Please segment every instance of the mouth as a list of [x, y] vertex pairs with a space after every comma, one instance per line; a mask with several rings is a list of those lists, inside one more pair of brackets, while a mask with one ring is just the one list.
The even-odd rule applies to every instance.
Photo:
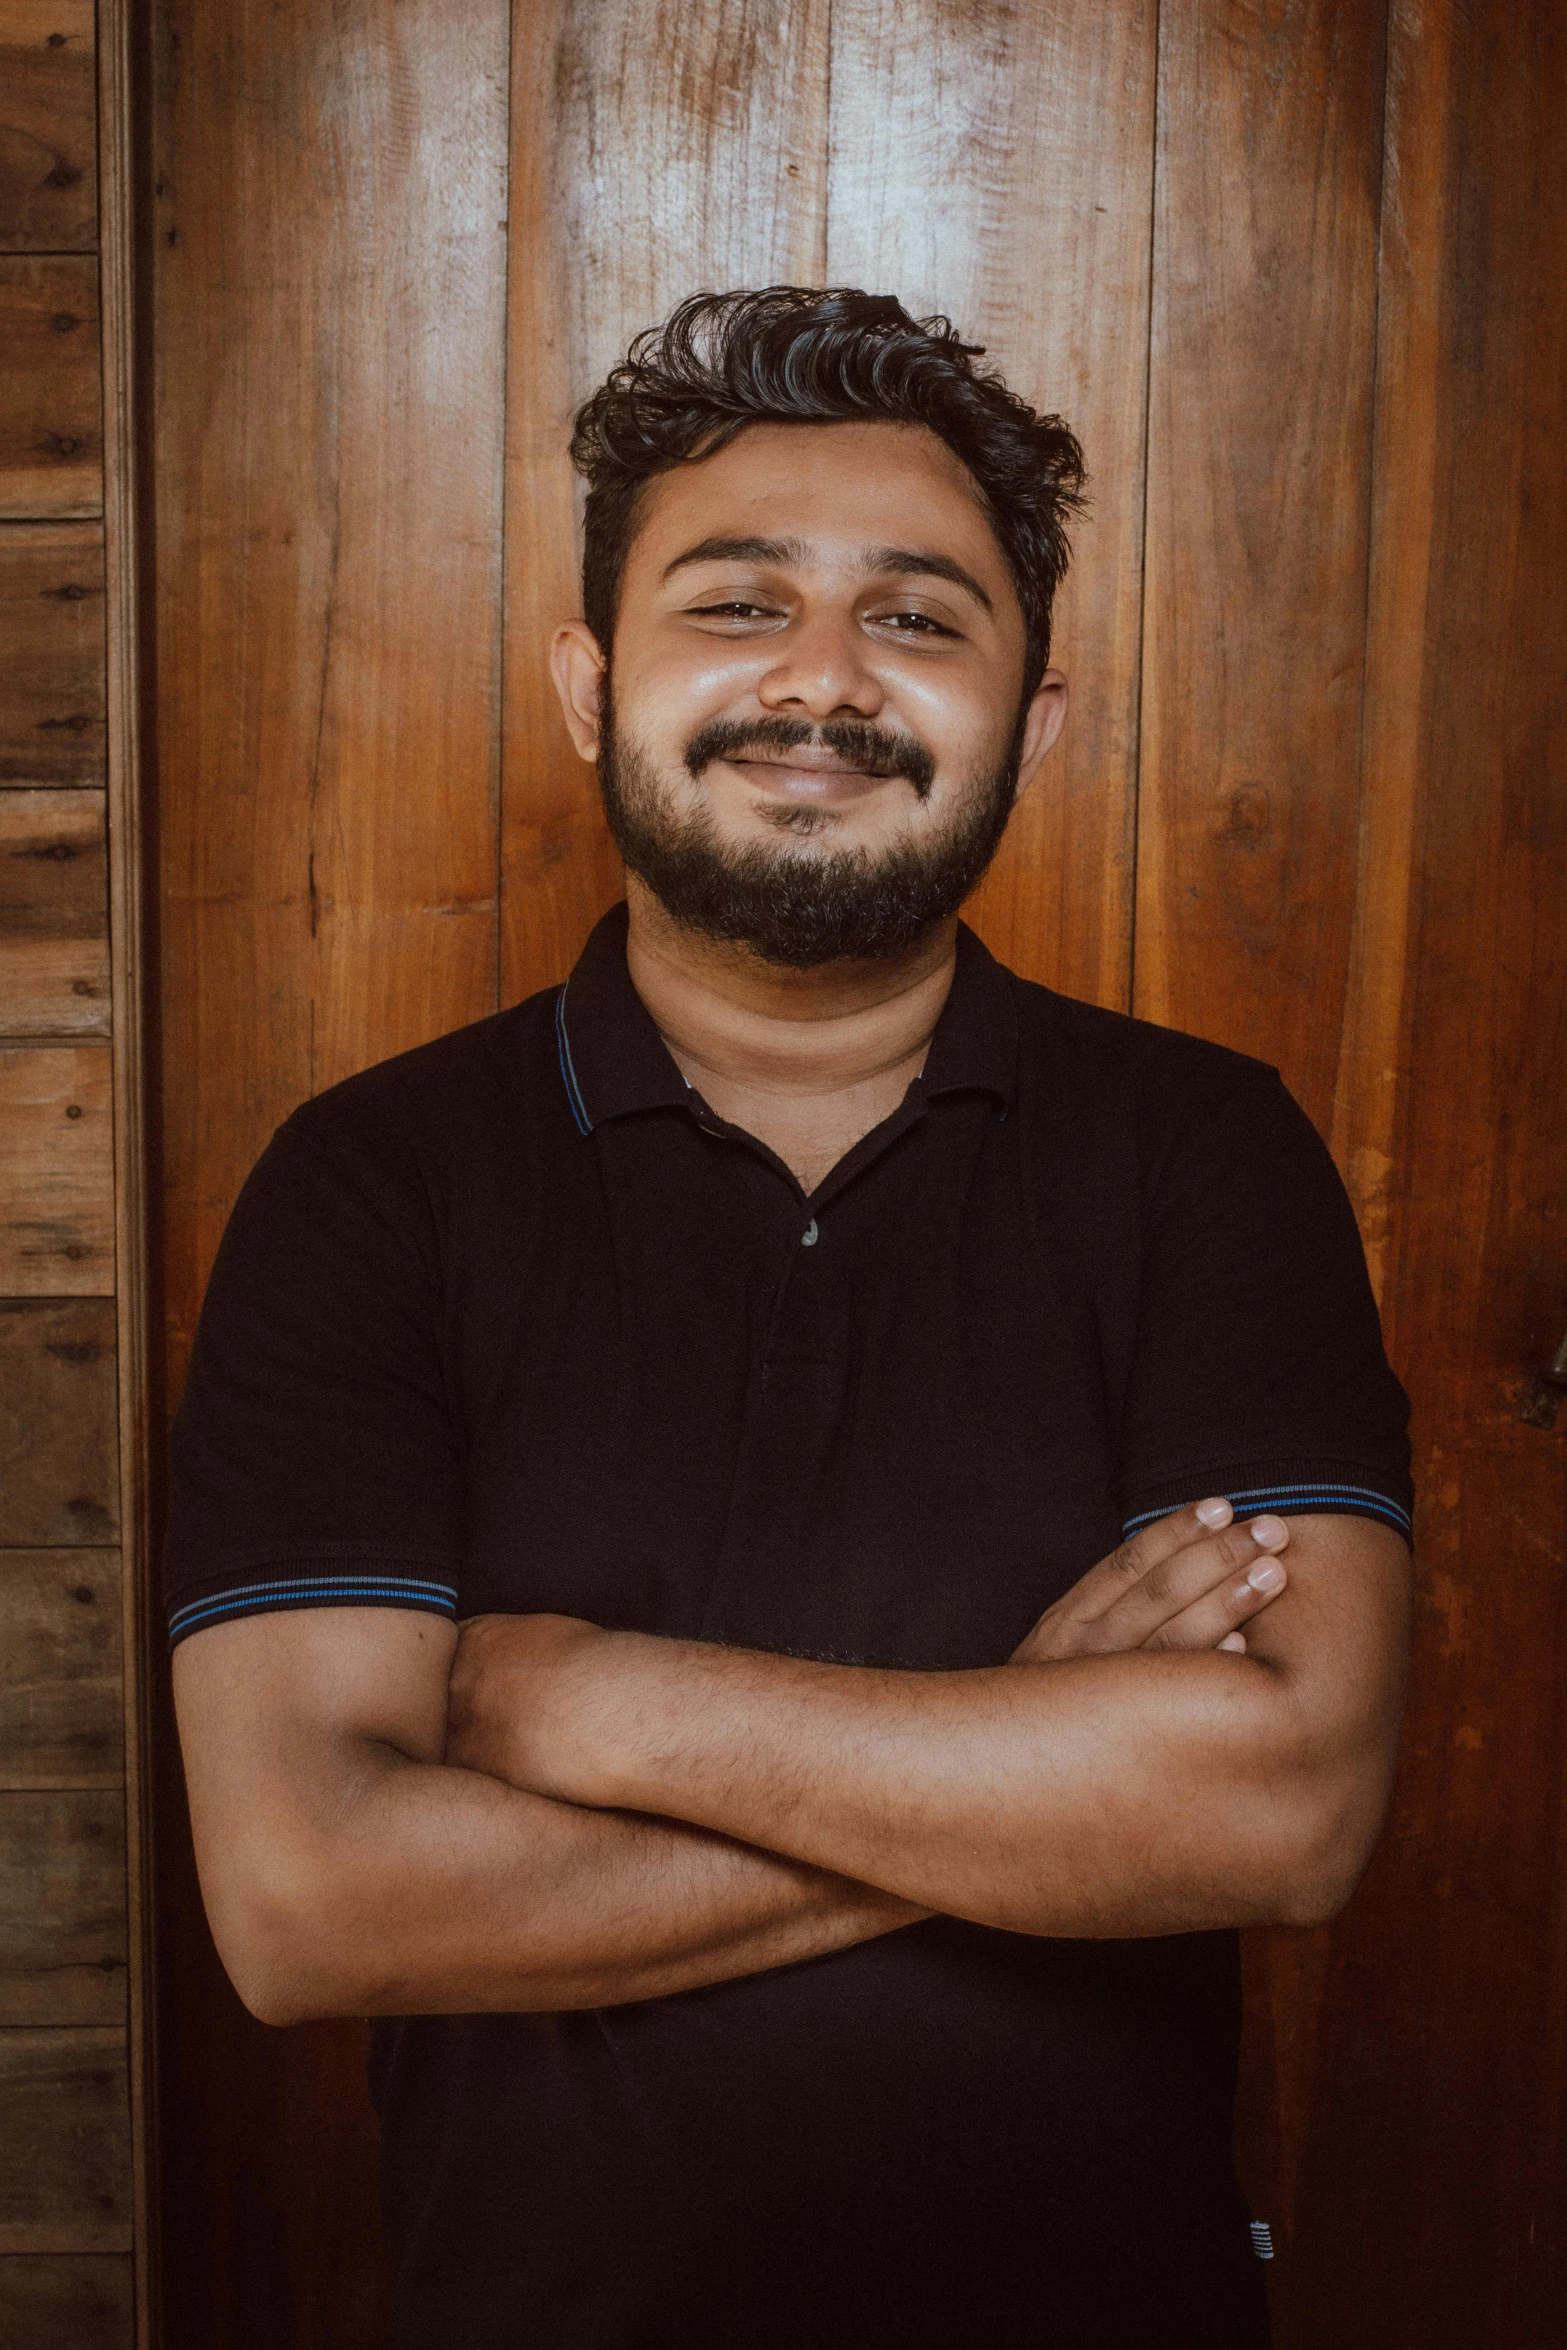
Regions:
[[830, 751], [814, 752], [809, 746], [782, 754], [759, 750], [735, 754], [714, 763], [729, 767], [745, 784], [767, 797], [801, 805], [832, 807], [850, 805], [869, 795], [890, 779], [888, 770], [859, 766]]
[[829, 723], [818, 730], [794, 720], [770, 719], [757, 723], [717, 721], [699, 731], [687, 748], [686, 765], [694, 778], [708, 765], [724, 766], [754, 791], [777, 803], [824, 808], [851, 805], [894, 778], [908, 782], [921, 800], [927, 797], [934, 779], [934, 762], [925, 747], [913, 738], [868, 724]]

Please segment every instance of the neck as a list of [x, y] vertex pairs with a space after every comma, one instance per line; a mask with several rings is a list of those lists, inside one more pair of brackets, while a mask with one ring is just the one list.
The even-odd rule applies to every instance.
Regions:
[[628, 879], [630, 976], [682, 1073], [720, 1115], [769, 1143], [809, 1191], [852, 1143], [893, 1111], [921, 1067], [955, 968], [957, 918], [941, 923], [905, 957], [890, 963], [837, 963], [810, 971], [789, 971], [763, 963], [746, 949], [715, 941], [676, 922], [633, 874]]

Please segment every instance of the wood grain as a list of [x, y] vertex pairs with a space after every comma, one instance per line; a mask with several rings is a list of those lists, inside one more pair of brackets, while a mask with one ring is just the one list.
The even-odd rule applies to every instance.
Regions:
[[103, 532], [97, 523], [0, 523], [0, 639], [7, 651], [0, 669], [0, 788], [103, 783], [105, 735], [104, 663], [105, 659]]
[[75, 518], [102, 512], [102, 424], [97, 261], [91, 254], [42, 257], [0, 256], [0, 348], [6, 355], [0, 371], [0, 519]]
[[[1427, 0], [1394, 12], [1390, 61], [1359, 926], [1336, 1135], [1382, 1254], [1389, 1347], [1413, 1394], [1418, 1517], [1417, 1645], [1404, 1764], [1389, 1837], [1370, 1881], [1337, 1934], [1299, 2163], [1299, 2211], [1285, 2350], [1336, 2340], [1410, 2350], [1553, 2342], [1567, 2307], [1567, 1551], [1567, 1423], [1547, 1432], [1517, 1421], [1520, 1396], [1567, 1330], [1567, 1165], [1567, 793], [1560, 648], [1567, 630], [1567, 491], [1559, 456], [1567, 418], [1567, 307], [1553, 259], [1567, 230], [1567, 46], [1551, 9]], [[1392, 2182], [1399, 2224], [1368, 2230], [1367, 2204]]]
[[112, 1542], [118, 1532], [115, 1311], [111, 1298], [0, 1299], [0, 1546], [71, 1546]]
[[125, 2024], [127, 1937], [124, 1800], [120, 1791], [54, 1790], [0, 1793], [0, 2025]]
[[901, 0], [834, 0], [827, 278], [896, 294], [917, 313], [946, 312], [1035, 407], [1064, 414], [1082, 439], [1093, 480], [1094, 514], [1077, 530], [1077, 565], [1059, 601], [1053, 657], [1072, 679], [1073, 707], [1065, 739], [1013, 820], [1007, 840], [969, 915], [994, 951], [1023, 974], [1120, 1009], [1129, 1003], [1149, 267], [1157, 13], [1153, 7], [1021, 9], [1009, 0], [949, 0], [912, 10]]
[[114, 1549], [0, 1549], [0, 1789], [76, 1788], [113, 1789], [122, 1784], [123, 1768], [120, 1591], [120, 1554]]
[[153, 2129], [155, 2053], [148, 2024], [153, 1956], [148, 1833], [151, 1798], [146, 1729], [149, 1684], [164, 1662], [164, 1638], [153, 1599], [156, 1553], [150, 1514], [155, 1470], [163, 1451], [149, 1336], [157, 1315], [155, 1258], [148, 1242], [156, 1146], [147, 1050], [156, 928], [150, 909], [154, 812], [147, 579], [150, 573], [144, 469], [150, 462], [144, 400], [146, 201], [149, 189], [145, 97], [148, 20], [139, 0], [99, 0], [99, 175], [102, 193], [100, 291], [105, 420], [104, 475], [107, 791], [114, 1074], [119, 1493], [124, 1562], [121, 1599], [125, 1667], [121, 1727], [126, 1783], [125, 1848], [129, 1921], [126, 2015], [131, 2152], [134, 2322], [139, 2350], [154, 2350], [158, 2256]]
[[131, 2350], [134, 2339], [134, 2297], [131, 2259], [126, 2256], [33, 2256], [13, 2254], [0, 2258], [0, 2337], [10, 2350]]
[[[240, 1182], [277, 1123], [301, 1099], [357, 1069], [496, 1006], [507, 178], [508, 0], [451, 8], [439, 0], [240, 0], [217, 11], [192, 0], [154, 0], [153, 169], [156, 179], [154, 319], [161, 895], [166, 1383], [176, 1397], [208, 1267]], [[244, 2019], [213, 1958], [188, 1860], [177, 1762], [167, 1753], [159, 1814], [164, 2227], [182, 2255], [167, 2267], [169, 2343], [357, 2346], [373, 2337], [380, 2256], [361, 2034], [348, 2025], [281, 2039]]]
[[1367, 557], [1383, 70], [1382, 12], [1320, 0], [1260, 12], [1249, 0], [1168, 0], [1162, 9], [1137, 906], [1137, 1011], [1272, 1060], [1324, 1127], [1333, 1097], [1353, 910]]
[[94, 790], [17, 791], [0, 792], [0, 1037], [105, 1036], [110, 1028], [107, 853], [103, 792]]
[[114, 1286], [114, 1220], [111, 1062], [106, 1045], [0, 1045], [0, 1295], [110, 1295]]
[[428, 0], [396, 8], [315, 0], [213, 9], [170, 0], [156, 10], [156, 382], [160, 809], [165, 957], [187, 977], [164, 998], [169, 1309], [182, 1344], [193, 1322], [208, 1264], [242, 1177], [281, 1117], [312, 1091], [494, 1007], [506, 139], [505, 0], [454, 10]]
[[0, 0], [0, 251], [88, 251], [96, 244], [97, 232], [94, 0]]
[[593, 773], [573, 753], [546, 669], [548, 639], [557, 621], [580, 612], [573, 484], [566, 452], [572, 412], [617, 361], [631, 337], [696, 289], [820, 281], [825, 263], [828, 1], [623, 0], [608, 9], [584, 0], [540, 0], [513, 13], [512, 227], [507, 428], [507, 640], [502, 848], [504, 901], [501, 995], [509, 1002], [565, 976], [595, 918], [621, 894], [620, 869], [602, 819]]
[[19, 2028], [0, 2031], [0, 2253], [110, 2253], [130, 2249], [130, 2166], [123, 2029], [75, 2027], [58, 2029]]

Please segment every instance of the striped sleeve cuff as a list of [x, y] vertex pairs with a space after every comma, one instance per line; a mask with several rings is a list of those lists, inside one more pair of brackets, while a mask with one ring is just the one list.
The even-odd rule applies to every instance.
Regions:
[[455, 1621], [458, 1595], [455, 1584], [413, 1571], [405, 1564], [373, 1565], [359, 1560], [350, 1565], [327, 1562], [304, 1562], [241, 1581], [216, 1582], [169, 1608], [170, 1647], [209, 1624], [262, 1613], [340, 1605], [388, 1606], [433, 1612]]
[[1159, 1498], [1140, 1496], [1140, 1505], [1123, 1522], [1123, 1533], [1128, 1536], [1155, 1520], [1207, 1496], [1222, 1494], [1232, 1503], [1237, 1519], [1246, 1520], [1265, 1513], [1281, 1516], [1310, 1513], [1358, 1514], [1392, 1526], [1406, 1541], [1412, 1541], [1411, 1495], [1406, 1484], [1400, 1492], [1400, 1481], [1371, 1482], [1367, 1472], [1313, 1473], [1303, 1471], [1271, 1478], [1252, 1472], [1214, 1474], [1205, 1479], [1183, 1478], [1171, 1481], [1167, 1492]]

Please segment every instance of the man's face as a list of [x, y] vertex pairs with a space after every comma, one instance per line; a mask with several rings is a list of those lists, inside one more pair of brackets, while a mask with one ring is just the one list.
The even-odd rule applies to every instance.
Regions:
[[938, 438], [920, 428], [861, 424], [748, 427], [725, 451], [657, 478], [645, 494], [625, 572], [596, 748], [606, 805], [624, 857], [677, 918], [787, 966], [900, 954], [961, 902], [992, 855], [1018, 790], [1057, 728], [1058, 680], [1019, 718], [1025, 625], [1005, 561], [969, 475]]

